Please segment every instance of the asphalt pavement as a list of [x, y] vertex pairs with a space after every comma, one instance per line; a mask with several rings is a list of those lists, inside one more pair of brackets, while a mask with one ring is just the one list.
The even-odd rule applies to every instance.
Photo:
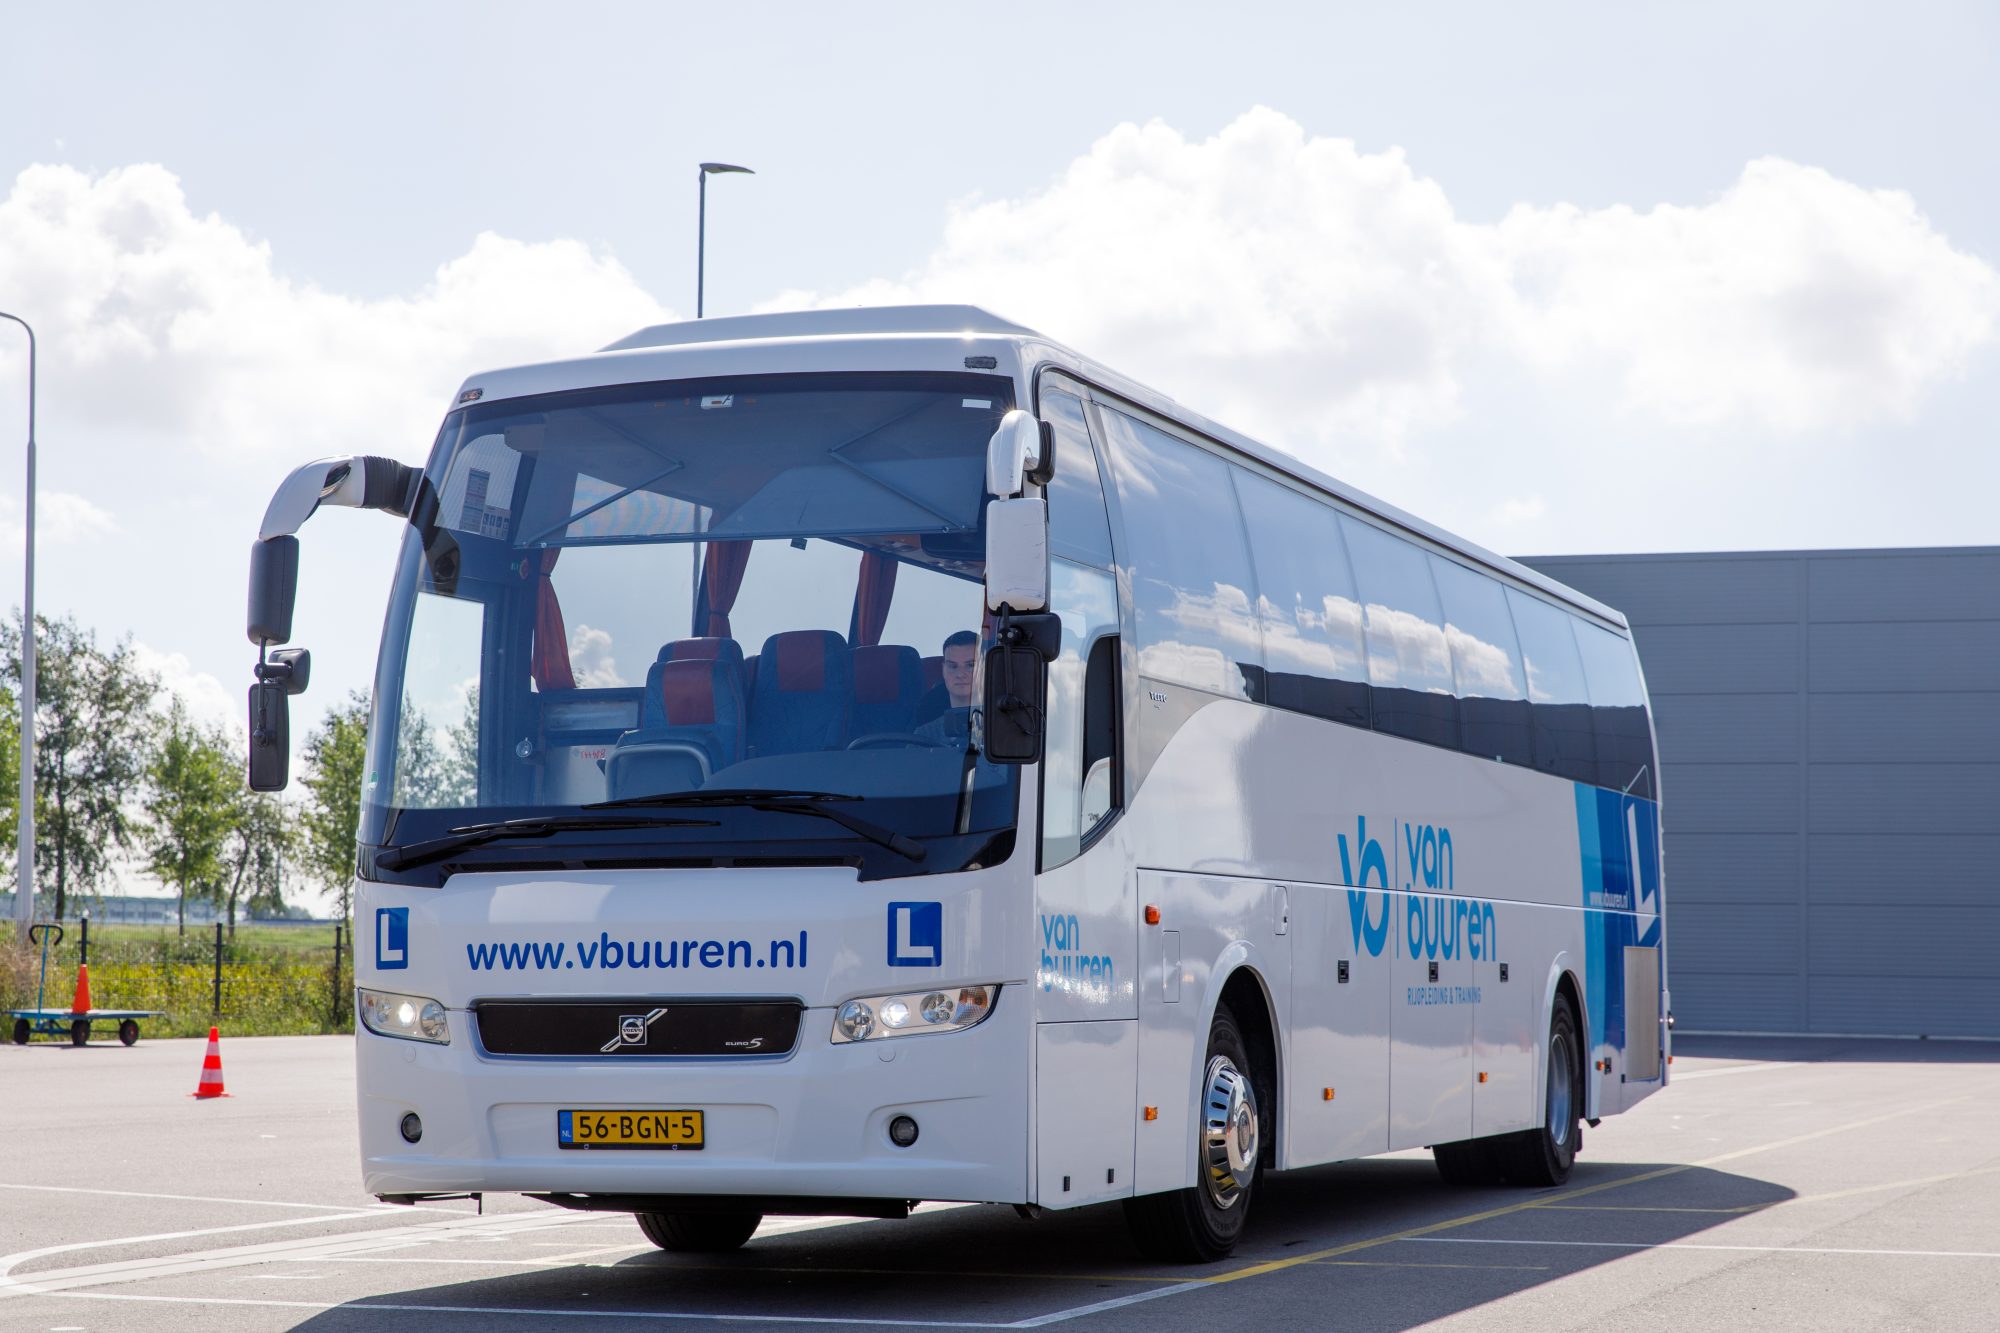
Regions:
[[1938, 1042], [1681, 1039], [1670, 1088], [1590, 1132], [1569, 1186], [1547, 1191], [1447, 1187], [1421, 1152], [1266, 1177], [1248, 1237], [1234, 1258], [1205, 1268], [1152, 1266], [1136, 1256], [1115, 1204], [1024, 1220], [1005, 1207], [931, 1205], [907, 1221], [775, 1218], [738, 1254], [684, 1258], [656, 1251], [626, 1216], [570, 1213], [515, 1197], [407, 1208], [380, 1205], [359, 1190], [350, 1041], [341, 1037], [224, 1040], [225, 1100], [194, 1101], [204, 1043], [0, 1046], [0, 1100], [8, 1133], [0, 1157], [0, 1330], [342, 1330], [501, 1333], [538, 1329], [921, 1327], [1460, 1329], [1993, 1329], [2000, 1313], [2000, 1045]]

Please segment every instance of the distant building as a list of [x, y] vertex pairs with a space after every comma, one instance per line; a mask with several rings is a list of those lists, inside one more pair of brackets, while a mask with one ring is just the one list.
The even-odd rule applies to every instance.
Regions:
[[1624, 612], [1632, 624], [1655, 710], [1661, 764], [1670, 983], [1679, 1030], [2000, 1037], [2000, 547], [1667, 555], [1536, 557], [1524, 562]]

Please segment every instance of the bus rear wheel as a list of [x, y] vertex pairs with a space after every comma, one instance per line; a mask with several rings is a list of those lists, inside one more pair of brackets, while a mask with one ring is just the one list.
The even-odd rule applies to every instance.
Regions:
[[1130, 1231], [1141, 1253], [1154, 1260], [1177, 1263], [1211, 1262], [1230, 1255], [1243, 1231], [1259, 1173], [1263, 1127], [1255, 1091], [1248, 1048], [1232, 1012], [1225, 1006], [1218, 1008], [1210, 1031], [1202, 1096], [1195, 1127], [1196, 1184], [1190, 1188], [1126, 1199], [1123, 1206]]
[[722, 1253], [736, 1250], [749, 1240], [762, 1221], [762, 1214], [753, 1212], [735, 1213], [641, 1212], [634, 1215], [642, 1231], [653, 1244], [665, 1251], [683, 1253]]
[[1584, 1088], [1579, 1034], [1574, 1009], [1567, 995], [1558, 993], [1552, 1013], [1547, 1058], [1547, 1083], [1542, 1127], [1500, 1139], [1498, 1158], [1509, 1184], [1538, 1188], [1566, 1183], [1581, 1145], [1581, 1116]]

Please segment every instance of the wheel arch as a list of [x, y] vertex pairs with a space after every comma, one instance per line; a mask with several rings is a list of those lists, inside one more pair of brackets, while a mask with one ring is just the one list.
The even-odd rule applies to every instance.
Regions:
[[1240, 1028], [1254, 1067], [1250, 1072], [1253, 1084], [1262, 1102], [1267, 1127], [1259, 1158], [1267, 1169], [1276, 1169], [1279, 1163], [1279, 1148], [1284, 1129], [1285, 1063], [1283, 1057], [1282, 1028], [1268, 980], [1248, 956], [1231, 960], [1226, 972], [1218, 968], [1222, 984], [1213, 987], [1206, 1027], [1212, 1026], [1216, 1010], [1227, 1004]]
[[1568, 996], [1577, 1023], [1579, 1074], [1585, 1094], [1585, 1118], [1597, 1115], [1599, 1087], [1593, 1071], [1581, 1064], [1590, 1048], [1590, 1021], [1577, 962], [1567, 951], [1561, 951], [1551, 961], [1544, 988], [1544, 995], [1539, 1009], [1536, 1042], [1536, 1086], [1546, 1088], [1548, 1076], [1549, 1033], [1557, 996]]

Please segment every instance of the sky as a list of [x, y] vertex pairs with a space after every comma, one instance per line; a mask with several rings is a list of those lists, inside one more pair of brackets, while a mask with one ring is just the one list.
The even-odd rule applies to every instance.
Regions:
[[[381, 453], [420, 462], [457, 384], [474, 371], [597, 348], [645, 324], [692, 315], [697, 161], [751, 165], [709, 188], [708, 313], [921, 300], [982, 303], [1486, 547], [1513, 554], [2000, 543], [1993, 422], [2000, 413], [2000, 179], [1989, 169], [2000, 91], [2000, 10], [1974, 4], [1236, 4], [752, 6], [467, 4], [80, 8], [0, 1], [0, 304], [42, 334], [38, 605], [133, 645], [203, 717], [236, 719], [255, 655], [242, 632], [247, 550], [272, 489], [293, 466], [324, 454]], [[370, 674], [399, 526], [379, 515], [330, 510], [306, 528], [296, 641], [314, 649], [313, 691], [295, 702], [295, 732]], [[20, 601], [26, 366], [18, 330], [0, 326], [0, 606]]]

